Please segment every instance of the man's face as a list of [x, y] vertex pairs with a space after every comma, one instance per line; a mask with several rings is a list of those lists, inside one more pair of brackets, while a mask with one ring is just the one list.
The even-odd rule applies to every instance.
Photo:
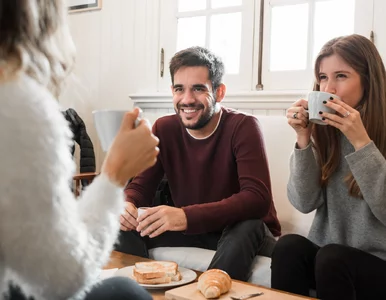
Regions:
[[172, 86], [173, 102], [176, 113], [180, 118], [184, 126], [189, 129], [196, 130], [203, 128], [206, 126], [213, 116], [215, 111], [216, 96], [213, 92], [211, 81], [209, 79], [209, 72], [207, 67], [201, 66], [185, 67], [178, 70], [174, 75], [174, 85]]

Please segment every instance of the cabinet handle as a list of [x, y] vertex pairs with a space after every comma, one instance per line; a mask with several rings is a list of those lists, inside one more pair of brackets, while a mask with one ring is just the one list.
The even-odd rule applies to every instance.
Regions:
[[164, 74], [164, 48], [161, 48], [160, 59], [160, 77], [163, 78]]
[[370, 38], [371, 42], [375, 43], [374, 42], [374, 31], [371, 31], [370, 34]]

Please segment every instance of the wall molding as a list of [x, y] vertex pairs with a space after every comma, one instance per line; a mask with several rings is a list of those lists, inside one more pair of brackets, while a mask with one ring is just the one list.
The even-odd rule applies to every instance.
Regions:
[[[308, 91], [300, 90], [295, 90], [293, 91], [259, 91], [235, 93], [228, 93], [222, 103], [225, 106], [237, 109], [247, 109], [270, 110], [286, 110], [294, 102], [301, 98], [304, 98]], [[170, 93], [154, 93], [152, 94], [136, 94], [128, 95], [135, 105], [143, 109], [173, 109], [172, 97]]]

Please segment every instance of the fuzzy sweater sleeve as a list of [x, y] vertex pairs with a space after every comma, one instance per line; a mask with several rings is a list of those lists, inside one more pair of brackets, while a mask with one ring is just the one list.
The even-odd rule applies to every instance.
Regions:
[[0, 278], [3, 282], [10, 279], [20, 286], [28, 296], [33, 296], [37, 299], [67, 299], [81, 295], [83, 291], [95, 281], [101, 267], [106, 263], [118, 233], [119, 227], [119, 216], [123, 208], [123, 189], [116, 186], [103, 175], [96, 178], [83, 194], [81, 198], [75, 199], [70, 188], [71, 177], [75, 168], [69, 149], [71, 138], [67, 124], [59, 109], [57, 102], [45, 89], [29, 78], [22, 77], [18, 81], [0, 85], [0, 93], [2, 108], [0, 115], [0, 158], [1, 162], [0, 177], [0, 259], [7, 270], [7, 278]]

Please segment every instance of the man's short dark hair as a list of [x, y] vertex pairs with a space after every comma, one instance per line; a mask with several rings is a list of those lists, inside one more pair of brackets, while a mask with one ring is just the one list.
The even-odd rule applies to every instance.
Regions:
[[216, 56], [213, 52], [203, 47], [195, 46], [180, 51], [175, 54], [171, 60], [169, 66], [172, 83], [174, 85], [174, 74], [180, 69], [184, 67], [188, 67], [201, 66], [207, 67], [209, 72], [209, 79], [212, 83], [213, 93], [222, 82], [222, 78], [224, 74], [224, 65], [220, 57]]

